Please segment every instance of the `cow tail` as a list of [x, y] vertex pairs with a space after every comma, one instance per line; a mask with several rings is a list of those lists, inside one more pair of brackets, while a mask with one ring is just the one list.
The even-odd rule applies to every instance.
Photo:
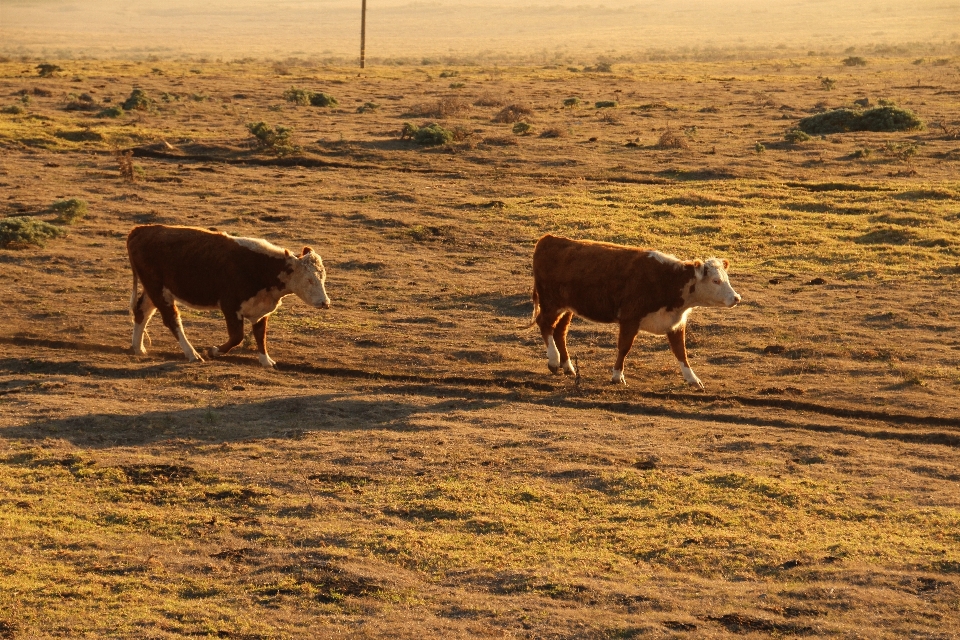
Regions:
[[138, 298], [137, 294], [138, 292], [138, 278], [136, 270], [132, 268], [132, 289], [130, 301], [130, 313], [132, 322], [135, 322], [135, 315]]
[[539, 315], [540, 311], [539, 297], [535, 282], [532, 294], [533, 309], [532, 312], [532, 318], [530, 323], [524, 327], [525, 330], [532, 328], [536, 324], [538, 315]]

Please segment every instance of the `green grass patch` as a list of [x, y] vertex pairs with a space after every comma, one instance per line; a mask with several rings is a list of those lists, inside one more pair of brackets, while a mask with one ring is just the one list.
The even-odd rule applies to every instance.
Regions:
[[0, 220], [0, 248], [20, 249], [35, 246], [42, 247], [47, 240], [65, 235], [62, 229], [52, 224], [32, 218], [24, 217], [11, 217]]
[[886, 132], [909, 131], [923, 128], [923, 122], [911, 111], [890, 105], [886, 105], [862, 111], [845, 108], [836, 109], [804, 118], [798, 122], [798, 128], [807, 134], [820, 135], [859, 131]]
[[62, 225], [71, 225], [79, 221], [86, 215], [88, 208], [87, 202], [78, 198], [72, 198], [64, 200], [56, 201], [50, 207], [51, 211], [55, 212], [57, 215], [55, 222]]

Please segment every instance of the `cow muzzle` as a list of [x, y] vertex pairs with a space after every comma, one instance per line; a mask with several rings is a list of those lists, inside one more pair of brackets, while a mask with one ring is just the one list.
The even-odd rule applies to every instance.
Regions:
[[732, 307], [736, 306], [741, 302], [742, 298], [740, 295], [735, 293], [729, 306]]

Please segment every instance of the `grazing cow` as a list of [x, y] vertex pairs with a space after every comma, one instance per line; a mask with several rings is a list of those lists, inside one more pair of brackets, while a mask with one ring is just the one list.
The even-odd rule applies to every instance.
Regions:
[[684, 380], [703, 390], [703, 384], [690, 368], [685, 347], [685, 325], [693, 307], [733, 307], [742, 300], [731, 286], [726, 271], [728, 261], [711, 258], [706, 261], [683, 261], [660, 252], [598, 242], [580, 241], [546, 235], [537, 242], [533, 257], [534, 287], [532, 295], [534, 306], [532, 325], [539, 325], [547, 350], [548, 366], [553, 373], [576, 374], [566, 347], [566, 332], [575, 313], [595, 322], [619, 324], [618, 350], [612, 377], [613, 383], [624, 383], [624, 360], [639, 330], [658, 335], [666, 335], [673, 353], [678, 360]]
[[[132, 352], [141, 355], [146, 353], [143, 344], [146, 325], [158, 309], [164, 323], [175, 336], [189, 361], [203, 360], [185, 336], [176, 302], [198, 309], [220, 309], [224, 314], [229, 335], [227, 342], [208, 351], [211, 356], [225, 354], [243, 341], [245, 318], [251, 322], [261, 365], [272, 368], [276, 363], [267, 355], [266, 342], [267, 317], [280, 306], [283, 297], [294, 293], [310, 306], [329, 309], [330, 301], [325, 290], [326, 273], [320, 256], [306, 246], [299, 257], [264, 240], [232, 236], [191, 227], [148, 225], [134, 228], [128, 235], [127, 248], [133, 274], [131, 302], [134, 324], [132, 339]], [[143, 293], [138, 297], [138, 278], [143, 284]]]

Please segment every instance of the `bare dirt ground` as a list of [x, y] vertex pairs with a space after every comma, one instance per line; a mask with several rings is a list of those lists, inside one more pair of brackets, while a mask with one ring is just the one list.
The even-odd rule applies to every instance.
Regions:
[[[0, 215], [53, 220], [53, 201], [82, 197], [89, 213], [43, 247], [0, 249], [0, 344], [0, 637], [427, 637], [956, 637], [960, 622], [960, 463], [960, 301], [960, 143], [956, 61], [874, 58], [861, 68], [818, 57], [752, 62], [615, 65], [610, 74], [566, 67], [399, 67], [368, 70], [244, 63], [59, 61], [55, 77], [39, 78], [32, 62], [0, 62], [0, 120]], [[130, 227], [152, 222], [194, 225], [265, 238], [294, 250], [313, 245], [327, 264], [332, 309], [320, 312], [290, 298], [272, 320], [269, 347], [279, 369], [263, 370], [249, 347], [206, 363], [186, 364], [175, 340], [155, 319], [146, 358], [129, 355], [129, 271], [123, 244]], [[627, 388], [608, 385], [615, 341], [614, 328], [575, 321], [569, 342], [583, 377], [551, 377], [538, 333], [529, 330], [532, 245], [545, 232], [653, 247], [687, 258], [726, 257], [742, 306], [695, 312], [688, 333], [693, 366], [708, 389], [700, 394], [685, 386], [664, 339], [641, 336], [627, 361]], [[864, 98], [914, 110], [927, 124], [920, 132], [832, 134], [793, 144], [783, 138], [802, 116]], [[197, 349], [221, 343], [226, 331], [219, 313], [184, 310], [184, 328]], [[294, 150], [281, 156], [254, 147], [245, 125], [259, 121], [293, 128]], [[427, 148], [399, 138], [403, 123], [437, 122], [458, 134], [449, 144]], [[333, 94], [336, 107], [297, 106], [282, 97], [291, 86]], [[114, 119], [96, 113], [125, 100], [138, 87], [151, 103]], [[525, 136], [494, 117], [511, 103], [529, 107]], [[132, 149], [133, 180], [122, 178], [115, 149]], [[657, 148], [669, 130], [686, 148]]]

